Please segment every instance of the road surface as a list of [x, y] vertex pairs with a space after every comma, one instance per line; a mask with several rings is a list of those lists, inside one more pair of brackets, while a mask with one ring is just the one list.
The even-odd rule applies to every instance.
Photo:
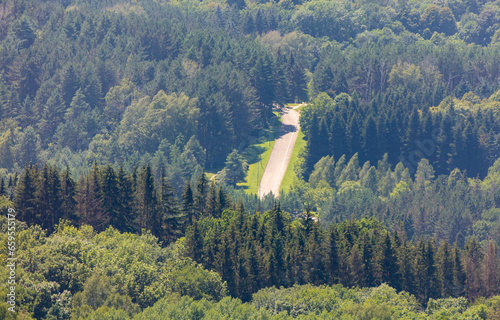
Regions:
[[295, 109], [283, 108], [281, 113], [282, 117], [282, 123], [278, 139], [276, 140], [269, 159], [264, 173], [261, 180], [259, 188], [259, 197], [262, 198], [271, 192], [277, 197], [279, 194], [279, 189], [287, 169], [297, 136], [299, 129], [299, 114]]

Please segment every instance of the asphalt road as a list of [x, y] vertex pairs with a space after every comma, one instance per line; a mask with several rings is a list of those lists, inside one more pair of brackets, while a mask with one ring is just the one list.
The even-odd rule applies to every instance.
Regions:
[[279, 189], [287, 169], [297, 136], [299, 129], [299, 113], [293, 109], [284, 108], [281, 113], [282, 117], [282, 124], [280, 130], [279, 136], [275, 142], [274, 146], [269, 159], [259, 187], [259, 198], [263, 197], [271, 192], [277, 197], [279, 194]]

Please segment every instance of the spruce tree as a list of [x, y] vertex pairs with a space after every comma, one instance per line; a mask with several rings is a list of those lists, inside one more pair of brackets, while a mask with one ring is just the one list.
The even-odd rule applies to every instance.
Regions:
[[162, 222], [163, 235], [160, 237], [168, 243], [172, 242], [182, 235], [182, 228], [181, 216], [177, 199], [175, 196], [175, 191], [172, 186], [169, 180], [166, 176], [164, 168], [162, 166], [161, 175], [160, 214]]
[[148, 164], [147, 166], [143, 167], [139, 174], [136, 190], [136, 196], [138, 215], [138, 224], [140, 232], [142, 233], [144, 228], [146, 230], [151, 230], [154, 235], [158, 237], [161, 232], [161, 223], [157, 209], [157, 200], [153, 174], [152, 173], [151, 168]]
[[187, 224], [190, 225], [195, 221], [197, 221], [197, 217], [195, 216], [195, 212], [193, 195], [190, 183], [187, 180], [186, 186], [182, 195], [182, 197], [181, 210], [187, 221]]
[[134, 194], [132, 182], [131, 177], [127, 174], [122, 165], [118, 172], [117, 178], [118, 182], [119, 192], [119, 200], [118, 213], [119, 221], [115, 222], [116, 226], [115, 227], [122, 232], [130, 232], [135, 230], [133, 206], [134, 202]]
[[374, 163], [378, 160], [380, 156], [379, 151], [379, 145], [378, 134], [375, 121], [370, 114], [365, 121], [363, 130], [362, 135], [362, 139], [363, 155], [362, 159]]
[[76, 182], [72, 179], [70, 169], [67, 165], [65, 169], [61, 174], [61, 194], [62, 202], [61, 207], [63, 218], [77, 223], [77, 217], [75, 214], [77, 204], [75, 199], [76, 191]]
[[[29, 225], [36, 224], [36, 213], [37, 211], [35, 194], [36, 192], [37, 177], [37, 173], [34, 169], [34, 167], [30, 164], [26, 165], [19, 179], [19, 183], [15, 189], [14, 205], [16, 209], [19, 213], [18, 219], [24, 221]], [[10, 179], [8, 184], [13, 184]]]
[[461, 251], [460, 250], [457, 243], [455, 243], [452, 251], [453, 267], [453, 296], [458, 297], [463, 296], [465, 291], [466, 275], [463, 267]]
[[400, 274], [397, 262], [396, 251], [393, 246], [389, 233], [386, 233], [385, 237], [382, 237], [380, 245], [380, 259], [379, 263], [381, 270], [381, 281], [390, 285], [400, 291], [400, 280], [399, 278]]
[[51, 227], [52, 219], [50, 216], [51, 212], [49, 202], [49, 169], [47, 164], [45, 164], [40, 174], [36, 187], [35, 198], [36, 212], [35, 219], [35, 223], [41, 226], [45, 229], [49, 229]]
[[100, 173], [100, 181], [102, 197], [102, 205], [103, 215], [105, 216], [106, 224], [110, 225], [119, 230], [121, 230], [125, 227], [122, 224], [124, 219], [119, 215], [120, 201], [120, 193], [118, 181], [116, 173], [114, 169], [109, 165], [105, 166]]
[[438, 253], [438, 269], [440, 280], [442, 284], [442, 296], [445, 298], [451, 297], [453, 294], [453, 260], [452, 254], [450, 250], [448, 242], [444, 240], [439, 248]]
[[205, 213], [206, 202], [207, 196], [209, 189], [208, 183], [204, 170], [198, 178], [196, 182], [196, 188], [193, 197], [194, 208], [197, 219], [204, 217]]

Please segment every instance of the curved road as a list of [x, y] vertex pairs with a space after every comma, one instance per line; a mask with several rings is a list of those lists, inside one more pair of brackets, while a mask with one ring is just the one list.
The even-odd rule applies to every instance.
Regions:
[[282, 118], [282, 124], [280, 129], [279, 138], [276, 140], [260, 183], [258, 195], [262, 198], [271, 192], [277, 197], [279, 194], [279, 189], [287, 169], [297, 136], [299, 129], [299, 113], [293, 109], [283, 108], [281, 112]]

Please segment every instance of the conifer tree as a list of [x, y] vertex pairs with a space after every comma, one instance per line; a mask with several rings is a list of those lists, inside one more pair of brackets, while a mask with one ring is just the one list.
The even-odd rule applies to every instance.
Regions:
[[47, 164], [45, 164], [40, 173], [39, 178], [37, 182], [35, 196], [36, 213], [35, 218], [35, 223], [41, 226], [45, 229], [48, 229], [53, 221], [49, 216], [51, 213], [49, 206], [49, 169]]
[[64, 217], [64, 213], [62, 210], [62, 205], [63, 201], [62, 196], [62, 189], [59, 171], [54, 167], [49, 167], [49, 173], [48, 171], [49, 181], [49, 190], [48, 194], [49, 200], [50, 217], [51, 223], [50, 227], [48, 229], [50, 233], [58, 222], [59, 224], [59, 220]]
[[463, 296], [465, 291], [466, 275], [463, 266], [461, 253], [457, 243], [455, 243], [452, 251], [453, 267], [453, 296], [456, 297]]
[[338, 272], [339, 265], [338, 238], [338, 234], [336, 229], [332, 227], [329, 233], [329, 256], [328, 254], [329, 261], [328, 266], [329, 284], [335, 284], [339, 282], [338, 276], [339, 270]]
[[452, 254], [450, 250], [448, 242], [444, 240], [439, 248], [438, 253], [438, 270], [440, 281], [442, 284], [442, 296], [445, 298], [453, 296], [453, 263]]
[[393, 246], [389, 233], [386, 233], [385, 237], [382, 237], [380, 245], [380, 262], [379, 262], [381, 270], [381, 282], [386, 283], [400, 291], [400, 283], [399, 278], [400, 274], [397, 262], [396, 251]]
[[181, 228], [182, 224], [180, 219], [181, 217], [179, 210], [178, 202], [175, 196], [175, 192], [169, 180], [166, 176], [164, 168], [162, 166], [161, 175], [160, 214], [162, 222], [162, 231], [163, 233], [161, 239], [165, 240], [167, 243], [171, 243], [176, 239], [181, 236], [182, 232]]
[[186, 235], [186, 245], [187, 255], [192, 259], [197, 262], [202, 263], [202, 256], [204, 249], [203, 242], [203, 238], [199, 227], [197, 222], [193, 222], [193, 224], [189, 226]]
[[131, 178], [124, 170], [123, 166], [121, 166], [118, 172], [117, 179], [119, 190], [119, 199], [118, 214], [119, 220], [115, 222], [116, 226], [114, 227], [123, 232], [130, 232], [135, 230], [133, 209], [134, 197], [134, 193]]
[[76, 191], [76, 182], [72, 179], [70, 169], [67, 165], [65, 169], [61, 174], [61, 197], [62, 202], [61, 207], [63, 218], [67, 219], [71, 221], [76, 222], [77, 218], [75, 214], [77, 204], [75, 199]]
[[[328, 144], [330, 148], [330, 152], [334, 157], [339, 158], [345, 154], [347, 158], [349, 152], [349, 148], [347, 144], [349, 142], [348, 137], [346, 133], [346, 127], [344, 121], [340, 115], [334, 115], [332, 123], [329, 129], [330, 134]], [[355, 146], [351, 146], [354, 153], [361, 150], [354, 150], [353, 147]], [[325, 122], [324, 127], [328, 126]], [[325, 141], [320, 141], [321, 143], [325, 143]], [[354, 141], [355, 145], [358, 142]], [[355, 138], [350, 139], [355, 140]], [[327, 155], [326, 153], [323, 155]]]
[[206, 202], [207, 196], [209, 189], [208, 183], [204, 170], [198, 178], [196, 182], [196, 188], [193, 197], [194, 208], [197, 218], [201, 218], [205, 216]]
[[401, 289], [407, 292], [415, 292], [415, 285], [414, 262], [414, 247], [407, 243], [404, 239], [398, 253], [398, 260], [401, 277]]
[[160, 217], [157, 211], [157, 200], [153, 174], [152, 173], [151, 168], [149, 165], [143, 167], [139, 174], [136, 190], [136, 196], [138, 215], [138, 224], [140, 232], [142, 233], [143, 229], [152, 231], [155, 236], [159, 236], [161, 233], [161, 222], [159, 218]]
[[419, 135], [420, 123], [419, 114], [416, 108], [414, 108], [409, 118], [402, 148], [402, 156], [409, 156], [414, 150], [416, 146], [415, 141], [419, 140]]
[[188, 225], [190, 225], [195, 221], [197, 221], [197, 217], [195, 216], [195, 212], [193, 196], [192, 190], [189, 181], [187, 181], [186, 186], [182, 195], [181, 211], [186, 218]]
[[362, 255], [359, 248], [358, 244], [355, 244], [350, 251], [349, 262], [349, 273], [350, 277], [349, 286], [361, 286], [364, 282], [363, 264], [362, 259]]
[[84, 180], [82, 179], [79, 184], [78, 196], [77, 201], [78, 213], [81, 223], [90, 225], [99, 231], [104, 230], [109, 220], [105, 215], [103, 209], [103, 203], [102, 192], [100, 184], [100, 172], [97, 163], [95, 163], [91, 171]]
[[379, 150], [378, 142], [379, 144], [378, 136], [377, 127], [372, 115], [369, 115], [365, 121], [364, 125], [364, 129], [362, 133], [362, 145], [364, 154], [362, 158], [364, 162], [367, 160], [372, 162], [376, 162], [380, 155]]
[[102, 206], [103, 214], [106, 218], [106, 224], [110, 225], [119, 230], [123, 230], [123, 218], [119, 216], [120, 200], [121, 202], [119, 186], [116, 173], [114, 169], [108, 164], [106, 167], [102, 168], [102, 172], [100, 174], [100, 181], [102, 196]]
[[4, 179], [2, 176], [0, 179], [0, 196], [4, 196], [6, 194], [5, 185]]
[[29, 225], [36, 223], [36, 211], [37, 213], [35, 194], [38, 175], [34, 167], [30, 164], [26, 165], [19, 179], [19, 182], [15, 190], [14, 204], [16, 209], [20, 214], [19, 219], [25, 222]]

